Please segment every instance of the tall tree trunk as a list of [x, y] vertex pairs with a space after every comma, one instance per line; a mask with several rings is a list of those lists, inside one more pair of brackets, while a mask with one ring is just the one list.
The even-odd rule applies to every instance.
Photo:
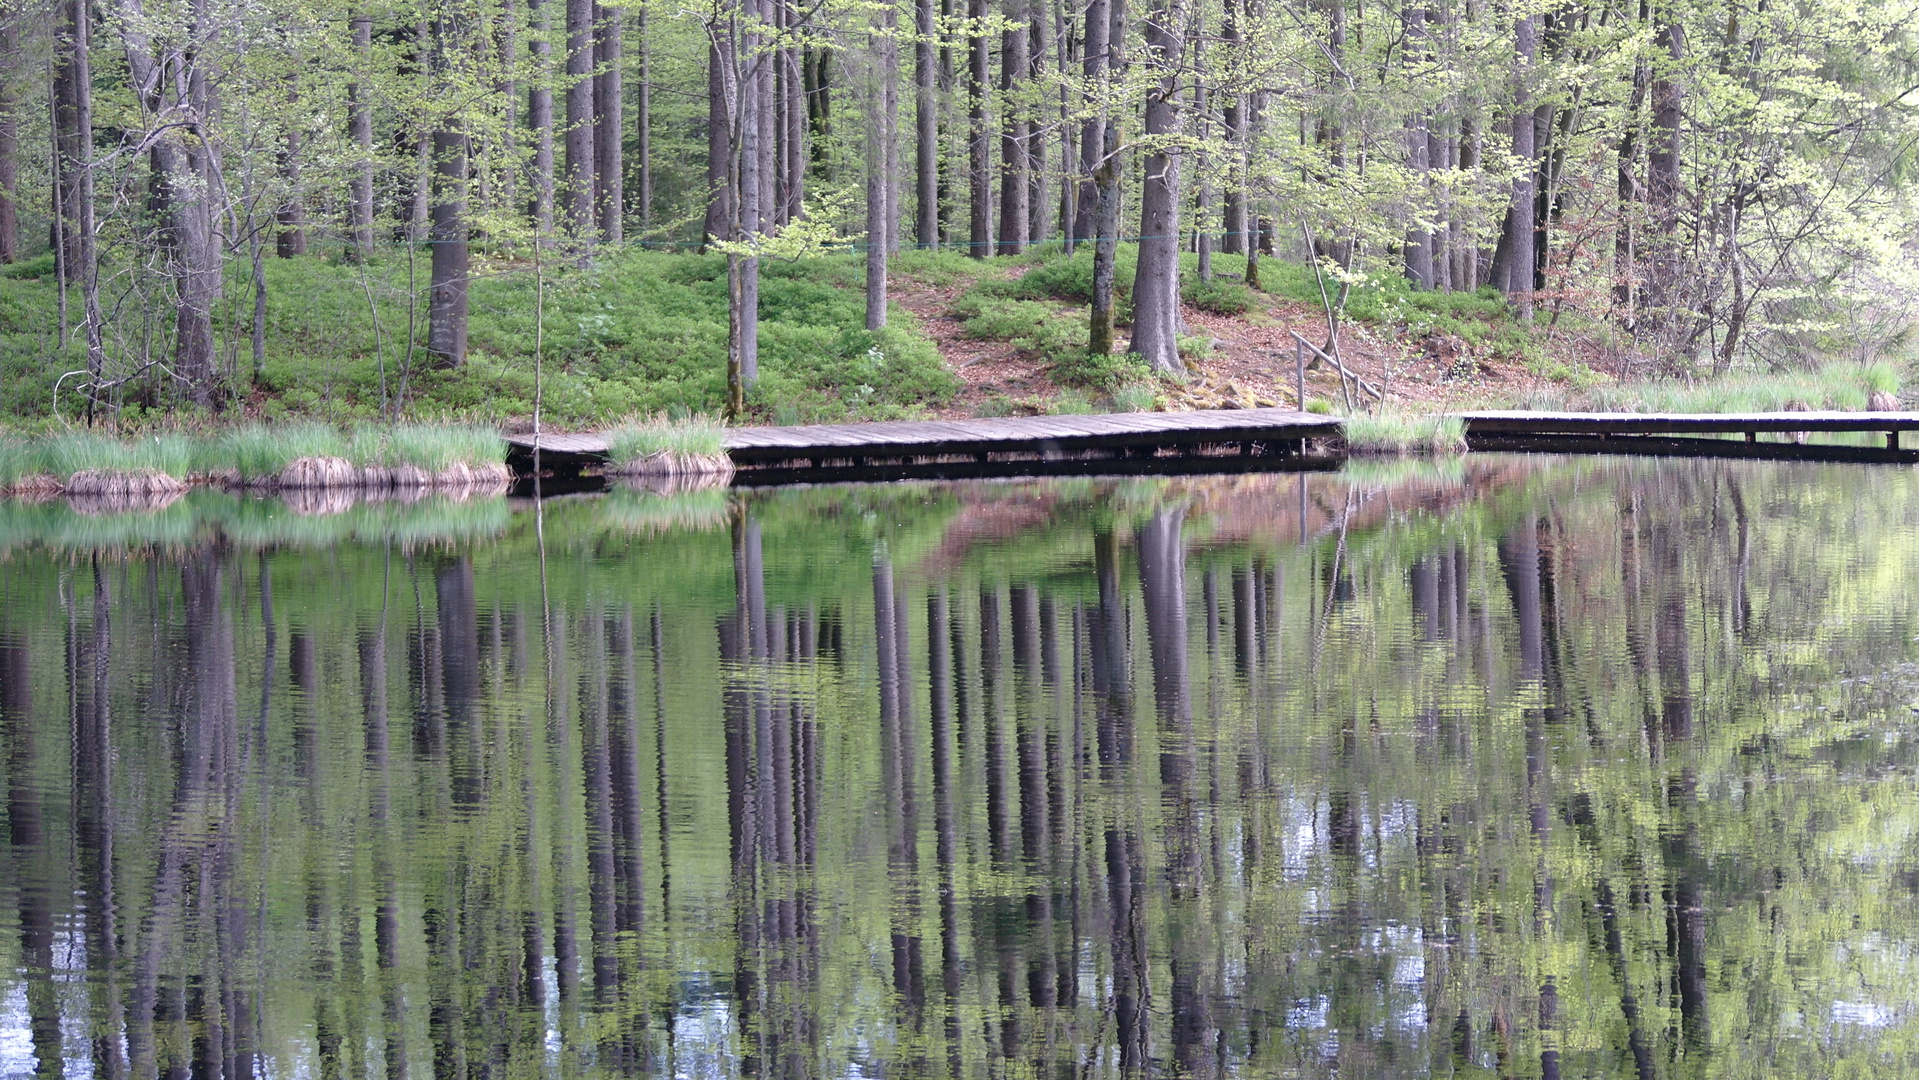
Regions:
[[1220, 35], [1223, 47], [1220, 77], [1225, 86], [1218, 95], [1222, 100], [1222, 120], [1230, 165], [1225, 189], [1222, 194], [1222, 252], [1242, 255], [1246, 250], [1247, 211], [1244, 191], [1247, 152], [1245, 98], [1239, 84], [1241, 26], [1241, 0], [1224, 0]]
[[731, 94], [736, 90], [733, 81], [733, 45], [726, 27], [714, 28], [708, 51], [707, 182], [709, 194], [703, 233], [704, 240], [731, 239], [734, 219], [733, 199], [733, 152], [732, 129], [734, 120], [729, 102]]
[[[1145, 158], [1142, 188], [1139, 252], [1133, 291], [1134, 317], [1132, 348], [1155, 372], [1176, 372], [1184, 369], [1177, 348], [1181, 322], [1179, 286], [1179, 157], [1176, 150], [1160, 146]], [[1147, 138], [1176, 135], [1181, 127], [1178, 104], [1178, 76], [1186, 46], [1182, 0], [1157, 0], [1146, 18], [1143, 27], [1148, 67], [1157, 77], [1145, 103], [1144, 132]]]
[[916, 0], [915, 15], [914, 76], [916, 213], [915, 220], [915, 241], [919, 248], [936, 248], [939, 244], [939, 143], [935, 91], [937, 75], [935, 37], [938, 32], [934, 0]]
[[[805, 78], [802, 69], [803, 48], [790, 44], [781, 48], [778, 92], [781, 102], [781, 223], [800, 219], [804, 210], [805, 179], [808, 167], [807, 150], [808, 110], [805, 94]], [[789, 35], [796, 35], [801, 31], [800, 16], [794, 0], [779, 0]]]
[[[1045, 196], [1047, 134], [1041, 121], [1039, 99], [1028, 103], [1024, 122], [1025, 140], [1023, 163], [1027, 176], [1027, 241], [1035, 245], [1044, 240], [1051, 230], [1049, 203]], [[1044, 0], [1027, 0], [1027, 14], [1030, 26], [1028, 63], [1026, 82], [1030, 93], [1042, 86], [1045, 79], [1045, 63], [1051, 44], [1049, 3]]]
[[[1098, 178], [1106, 151], [1106, 130], [1108, 123], [1102, 106], [1099, 114], [1091, 116], [1084, 123], [1080, 138], [1080, 168], [1082, 175], [1072, 231], [1074, 239], [1084, 241], [1093, 239], [1097, 233], [1096, 224], [1099, 205]], [[1085, 89], [1084, 100], [1089, 105], [1095, 103], [1107, 85], [1107, 73], [1110, 58], [1109, 37], [1113, 0], [1088, 0], [1085, 12], [1082, 69]]]
[[[756, 28], [763, 0], [742, 0], [729, 35], [726, 100], [734, 104], [729, 120], [733, 127], [730, 189], [737, 194], [732, 201], [733, 220], [730, 239], [748, 242], [762, 232], [762, 97], [759, 84], [765, 61], [760, 54], [760, 35]], [[744, 395], [757, 379], [759, 264], [757, 256], [732, 253], [728, 255], [729, 279], [729, 413], [738, 417], [744, 410]]]
[[599, 224], [595, 201], [597, 170], [595, 108], [596, 82], [593, 73], [596, 59], [595, 38], [595, 3], [591, 0], [566, 0], [567, 91], [565, 97], [565, 181], [563, 195], [568, 229], [575, 241], [593, 238]]
[[967, 0], [968, 22], [977, 31], [968, 38], [968, 164], [969, 186], [969, 254], [975, 258], [985, 258], [992, 253], [990, 146], [989, 142], [987, 93], [990, 83], [990, 40], [977, 29], [984, 25], [988, 12], [986, 0]]
[[596, 166], [596, 198], [600, 235], [604, 240], [617, 243], [623, 239], [624, 204], [623, 7], [595, 4], [595, 35], [598, 73], [593, 81], [596, 111], [594, 143]]
[[867, 241], [865, 293], [867, 330], [879, 330], [887, 324], [888, 256], [895, 243], [892, 232], [897, 220], [894, 209], [898, 189], [890, 166], [897, 153], [897, 7], [888, 1], [876, 17], [880, 24], [873, 45], [873, 67], [869, 82], [869, 103], [873, 111], [867, 137]]
[[[1651, 123], [1646, 157], [1647, 169], [1646, 197], [1651, 235], [1646, 246], [1653, 249], [1645, 260], [1645, 306], [1655, 309], [1674, 307], [1673, 291], [1679, 277], [1678, 226], [1683, 138], [1682, 132], [1684, 97], [1677, 70], [1686, 58], [1684, 29], [1670, 10], [1655, 8], [1655, 49], [1666, 54], [1657, 60], [1650, 87]], [[1659, 325], [1672, 326], [1678, 320], [1662, 311], [1653, 317]]]
[[[280, 158], [280, 178], [287, 191], [275, 213], [277, 229], [275, 247], [277, 258], [292, 258], [306, 254], [307, 240], [305, 228], [306, 214], [303, 196], [301, 192], [302, 138], [298, 122], [290, 121], [284, 136], [284, 146]], [[297, 93], [289, 93], [290, 112], [297, 112]]]
[[[190, 51], [170, 58], [165, 78], [147, 31], [148, 23], [142, 0], [119, 0], [121, 34], [134, 90], [147, 122], [180, 124], [153, 134], [150, 156], [154, 204], [158, 210], [175, 294], [174, 373], [186, 382], [191, 400], [205, 408], [215, 405], [218, 395], [215, 349], [211, 315], [221, 293], [219, 243], [214, 228], [212, 193], [204, 157], [206, 143], [196, 140], [209, 116], [206, 73], [198, 69], [200, 57]], [[187, 35], [193, 41], [205, 24], [204, 0], [196, 0]], [[76, 21], [75, 52], [80, 53], [85, 19]], [[86, 9], [75, 0], [76, 15], [84, 16]]]
[[[87, 367], [92, 382], [99, 383], [104, 369], [103, 324], [99, 300], [92, 152], [90, 34], [88, 0], [61, 0], [61, 37], [53, 86], [55, 119], [53, 183], [56, 189], [55, 241], [67, 283], [77, 279], [82, 286], [84, 335], [87, 351]], [[93, 419], [94, 403], [91, 397], [86, 411], [89, 421]], [[4, 196], [9, 212], [14, 208], [10, 196]]]
[[[1627, 330], [1633, 329], [1637, 321], [1639, 221], [1644, 193], [1638, 179], [1639, 135], [1651, 74], [1650, 65], [1642, 55], [1635, 63], [1629, 100], [1621, 123], [1621, 132], [1616, 151], [1616, 223], [1613, 296]], [[1642, 26], [1650, 16], [1648, 0], [1640, 0], [1639, 22]]]
[[1536, 134], [1531, 103], [1531, 83], [1537, 48], [1538, 15], [1529, 14], [1517, 20], [1515, 27], [1515, 56], [1516, 62], [1512, 117], [1512, 153], [1523, 165], [1513, 183], [1507, 234], [1504, 292], [1515, 300], [1518, 317], [1527, 322], [1532, 316], [1534, 220], [1534, 169]]
[[[468, 168], [468, 141], [457, 120], [446, 116], [433, 136], [434, 156], [428, 351], [444, 366], [459, 366], [465, 361], [468, 322], [469, 228], [466, 219]], [[455, 31], [443, 23], [438, 31], [443, 41]]]
[[[1090, 315], [1089, 351], [1098, 357], [1111, 354], [1114, 342], [1114, 304], [1117, 240], [1121, 200], [1119, 178], [1120, 156], [1119, 128], [1110, 104], [1103, 104], [1096, 126], [1083, 135], [1089, 160], [1093, 162], [1093, 292]], [[1101, 51], [1105, 56], [1098, 70], [1096, 83], [1102, 103], [1109, 100], [1125, 32], [1125, 0], [1093, 0], [1088, 9], [1089, 64], [1095, 30], [1100, 34]], [[1106, 16], [1104, 28], [1096, 28], [1090, 20], [1097, 8]]]
[[648, 4], [642, 0], [635, 7], [639, 54], [638, 60], [637, 115], [636, 119], [639, 186], [638, 206], [642, 234], [650, 234], [652, 227], [653, 193], [653, 178], [652, 169], [651, 48]]
[[[1426, 212], [1424, 195], [1430, 189], [1431, 151], [1430, 114], [1422, 112], [1407, 123], [1404, 135], [1407, 149], [1407, 163], [1418, 184], [1417, 197], [1409, 201], [1408, 209], [1412, 214], [1423, 216]], [[1404, 241], [1404, 268], [1407, 279], [1422, 289], [1432, 289], [1435, 283], [1434, 232], [1421, 221], [1409, 221]], [[1428, 60], [1426, 14], [1423, 9], [1411, 7], [1402, 9], [1405, 42], [1405, 61], [1410, 66], [1423, 64]]]
[[354, 11], [349, 21], [355, 65], [354, 80], [348, 87], [348, 131], [357, 157], [350, 176], [347, 230], [349, 259], [362, 262], [373, 255], [374, 173], [371, 70], [372, 66], [372, 16], [363, 11]]
[[[0, 264], [11, 264], [18, 259], [18, 228], [16, 202], [18, 192], [17, 173], [17, 108], [20, 95], [16, 81], [19, 74], [16, 64], [9, 62], [4, 70], [0, 70]], [[15, 58], [19, 56], [18, 34], [11, 15], [0, 16], [0, 56]]]
[[1001, 153], [1000, 197], [997, 252], [1002, 255], [1021, 253], [1026, 245], [1030, 207], [1027, 153], [1028, 129], [1026, 104], [1019, 100], [1029, 79], [1031, 0], [1007, 0], [1005, 17], [1013, 24], [1002, 32], [1000, 59], [1001, 121], [1000, 147]]

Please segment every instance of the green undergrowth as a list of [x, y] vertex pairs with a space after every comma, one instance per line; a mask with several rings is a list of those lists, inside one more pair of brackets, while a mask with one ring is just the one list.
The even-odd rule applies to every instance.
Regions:
[[[492, 422], [531, 416], [534, 401], [536, 341], [543, 356], [542, 410], [547, 424], [559, 429], [599, 427], [633, 414], [719, 412], [726, 390], [727, 292], [724, 257], [631, 249], [606, 252], [588, 269], [549, 265], [537, 276], [530, 264], [475, 252], [467, 364], [454, 370], [434, 367], [424, 351], [426, 254], [386, 253], [359, 268], [330, 255], [268, 260], [266, 358], [257, 376], [245, 360], [251, 315], [249, 286], [237, 263], [216, 313], [216, 336], [238, 350], [237, 401], [249, 418], [270, 422], [309, 418], [339, 423], [391, 415], [396, 401], [401, 415]], [[777, 408], [802, 421], [909, 417], [952, 396], [960, 384], [908, 311], [895, 307], [884, 330], [866, 330], [860, 257], [836, 253], [795, 263], [767, 261], [761, 269], [760, 378], [749, 396], [749, 409], [770, 420]], [[49, 276], [0, 276], [0, 412], [20, 427], [49, 422], [55, 378], [85, 365], [77, 343], [58, 348], [57, 287]], [[969, 282], [986, 269], [951, 252], [901, 252], [897, 272], [926, 281]], [[159, 410], [151, 384], [129, 384], [122, 420], [145, 424]], [[141, 315], [123, 315], [115, 342], [142, 339]], [[150, 326], [154, 340], [164, 339], [165, 312], [157, 312]], [[77, 402], [64, 399], [62, 409], [70, 419]]]
[[627, 422], [605, 433], [609, 457], [615, 466], [620, 466], [663, 452], [682, 457], [716, 458], [725, 455], [723, 422], [704, 416], [692, 416], [679, 421], [657, 416], [641, 420]]

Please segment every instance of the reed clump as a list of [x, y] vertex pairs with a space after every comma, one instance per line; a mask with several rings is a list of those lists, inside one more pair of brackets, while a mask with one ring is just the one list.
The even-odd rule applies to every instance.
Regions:
[[208, 450], [209, 473], [234, 487], [267, 490], [433, 488], [504, 484], [512, 477], [503, 460], [504, 443], [495, 429], [475, 425], [441, 424], [367, 425], [345, 432], [326, 424], [302, 424], [280, 429], [253, 425], [224, 433]]
[[1356, 414], [1345, 418], [1345, 437], [1349, 454], [1403, 455], [1414, 454], [1444, 455], [1464, 452], [1467, 448], [1463, 421], [1455, 416], [1384, 411], [1377, 414]]
[[0, 434], [0, 494], [22, 497], [80, 496], [96, 500], [140, 500], [182, 492], [195, 483], [254, 490], [429, 489], [503, 486], [512, 479], [504, 460], [505, 442], [493, 428], [475, 425], [426, 423], [361, 427], [346, 432], [322, 422], [279, 426], [247, 425], [200, 437], [174, 432], [118, 437], [90, 431], [65, 432], [41, 439]]
[[734, 469], [724, 447], [724, 425], [711, 417], [697, 415], [677, 421], [656, 417], [628, 422], [606, 433], [610, 465], [608, 472], [619, 476], [676, 477], [705, 476], [719, 478], [730, 477]]
[[1816, 368], [1772, 373], [1737, 374], [1695, 381], [1666, 380], [1608, 385], [1594, 388], [1585, 395], [1585, 400], [1535, 401], [1523, 403], [1530, 407], [1552, 409], [1570, 408], [1606, 412], [1663, 412], [1712, 414], [1793, 411], [1900, 411], [1901, 372], [1897, 366], [1884, 362], [1859, 363], [1830, 363]]

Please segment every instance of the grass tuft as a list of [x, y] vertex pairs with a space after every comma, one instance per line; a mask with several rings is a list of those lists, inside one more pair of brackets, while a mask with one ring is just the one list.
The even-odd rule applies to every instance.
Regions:
[[622, 468], [657, 454], [665, 453], [681, 458], [724, 457], [724, 424], [709, 416], [697, 415], [683, 420], [673, 421], [657, 416], [630, 422], [606, 433], [610, 459], [616, 468]]
[[1466, 448], [1463, 422], [1458, 417], [1392, 412], [1376, 414], [1355, 414], [1345, 419], [1345, 436], [1349, 454], [1449, 454], [1463, 452]]

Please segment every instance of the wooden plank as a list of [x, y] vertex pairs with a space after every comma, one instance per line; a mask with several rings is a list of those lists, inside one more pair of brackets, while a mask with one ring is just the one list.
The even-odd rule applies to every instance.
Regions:
[[1720, 434], [1793, 431], [1880, 432], [1919, 430], [1919, 412], [1863, 412], [1817, 411], [1728, 414], [1636, 413], [1554, 413], [1503, 411], [1459, 413], [1469, 434], [1596, 434], [1611, 435], [1692, 433], [1697, 434]]

